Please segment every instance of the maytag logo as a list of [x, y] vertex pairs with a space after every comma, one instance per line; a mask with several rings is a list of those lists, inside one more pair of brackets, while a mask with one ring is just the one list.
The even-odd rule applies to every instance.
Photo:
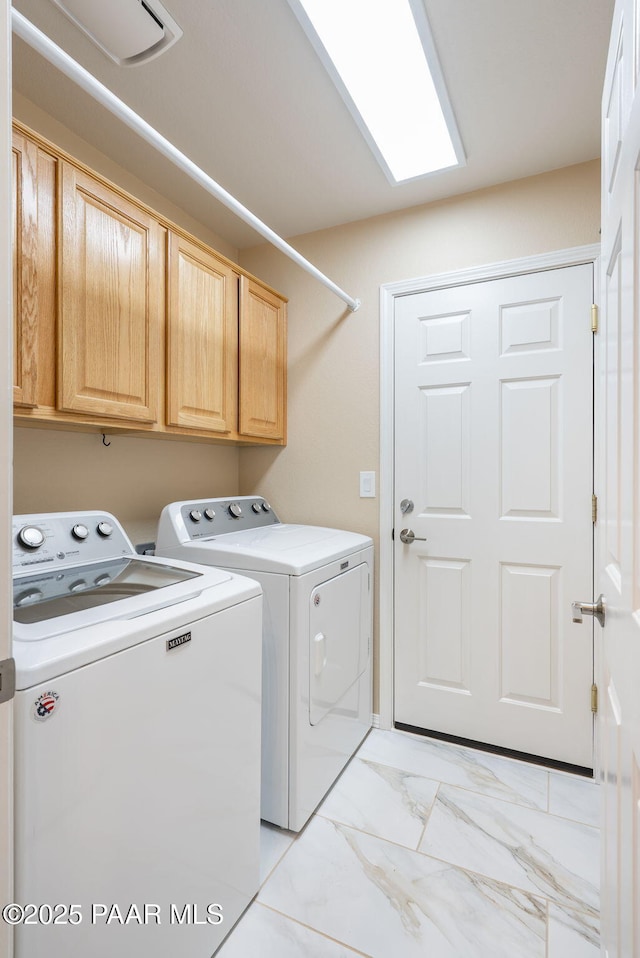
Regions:
[[347, 569], [349, 565], [349, 561], [346, 561], [341, 563], [340, 568], [341, 571]]
[[177, 648], [191, 641], [191, 631], [170, 639], [166, 641], [166, 645], [167, 651]]

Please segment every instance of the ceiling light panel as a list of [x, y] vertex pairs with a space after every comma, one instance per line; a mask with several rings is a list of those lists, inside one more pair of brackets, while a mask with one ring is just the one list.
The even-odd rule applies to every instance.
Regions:
[[389, 179], [395, 184], [463, 164], [464, 153], [444, 84], [422, 0], [288, 0], [291, 6]]

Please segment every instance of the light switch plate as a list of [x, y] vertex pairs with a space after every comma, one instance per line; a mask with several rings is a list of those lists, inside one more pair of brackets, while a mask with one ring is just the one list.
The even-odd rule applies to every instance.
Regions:
[[375, 498], [376, 494], [376, 473], [373, 471], [360, 471], [360, 498]]

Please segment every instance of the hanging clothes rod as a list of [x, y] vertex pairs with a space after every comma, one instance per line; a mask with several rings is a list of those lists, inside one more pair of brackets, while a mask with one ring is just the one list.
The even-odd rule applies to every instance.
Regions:
[[343, 290], [236, 199], [134, 111], [67, 54], [12, 6], [12, 28], [13, 32], [145, 140], [159, 152], [274, 246], [344, 301], [351, 311], [355, 312], [361, 305], [360, 300], [352, 297]]

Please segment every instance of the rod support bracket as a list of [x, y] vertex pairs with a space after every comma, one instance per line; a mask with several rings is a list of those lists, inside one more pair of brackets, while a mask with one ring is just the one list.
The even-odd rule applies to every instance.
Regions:
[[351, 312], [355, 312], [358, 311], [361, 305], [361, 300], [359, 299], [355, 299], [353, 306], [349, 304], [349, 308]]

